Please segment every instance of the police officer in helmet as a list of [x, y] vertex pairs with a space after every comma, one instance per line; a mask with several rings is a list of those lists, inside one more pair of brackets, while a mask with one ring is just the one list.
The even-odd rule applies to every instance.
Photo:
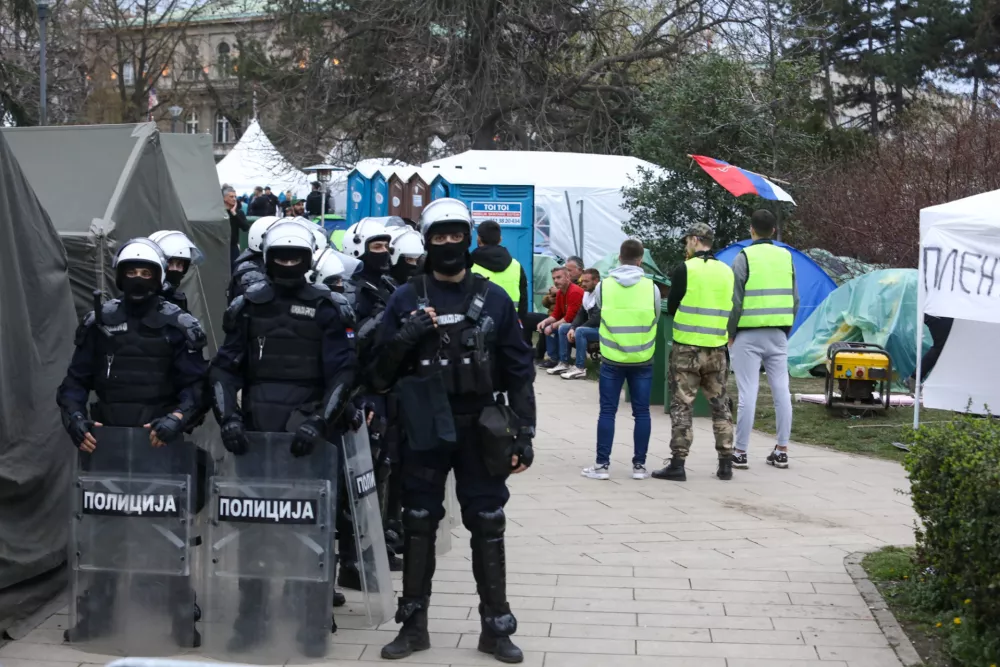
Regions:
[[[306, 274], [310, 271], [316, 242], [311, 231], [293, 220], [283, 220], [268, 229], [262, 248], [267, 279], [251, 286], [230, 304], [224, 318], [225, 342], [213, 360], [209, 376], [215, 415], [221, 427], [224, 447], [235, 456], [245, 455], [249, 446], [245, 431], [296, 433], [290, 452], [293, 457], [307, 456], [340, 431], [339, 423], [349, 405], [357, 363], [345, 323], [351, 316], [344, 301], [323, 285], [308, 284]], [[263, 639], [265, 629], [259, 625], [264, 614], [255, 611], [266, 598], [259, 581], [240, 581], [240, 614], [235, 623], [231, 650], [247, 650]], [[325, 637], [299, 637], [307, 654], [313, 649], [322, 650]], [[237, 405], [237, 395], [242, 389], [242, 403]], [[347, 415], [354, 420], [356, 411], [350, 409]], [[329, 599], [318, 603], [329, 606]]]
[[150, 235], [149, 239], [159, 246], [168, 262], [162, 292], [163, 297], [183, 310], [188, 312], [188, 304], [186, 295], [179, 291], [180, 284], [192, 265], [199, 265], [204, 259], [203, 254], [183, 232], [174, 230], [161, 230]]
[[[207, 340], [198, 320], [160, 295], [168, 263], [158, 245], [141, 237], [124, 243], [112, 263], [122, 298], [94, 304], [99, 308], [87, 314], [75, 334], [76, 349], [56, 397], [65, 427], [75, 447], [89, 454], [102, 446], [92, 430], [97, 425], [148, 429], [151, 447], [179, 446], [183, 433], [205, 402], [204, 381], [208, 367], [203, 351]], [[65, 633], [67, 641], [84, 641], [107, 631], [106, 622], [114, 602], [114, 584], [106, 581], [96, 583], [81, 614], [81, 621]], [[174, 606], [173, 636], [180, 646], [199, 646], [200, 636], [194, 625], [195, 610], [193, 590], [175, 591], [187, 601]], [[87, 400], [92, 390], [97, 399], [88, 412]]]
[[[370, 383], [380, 392], [396, 384], [407, 434], [402, 454], [404, 550], [403, 586], [395, 620], [403, 625], [396, 639], [381, 650], [382, 658], [398, 659], [430, 647], [427, 613], [435, 564], [435, 531], [444, 514], [445, 483], [448, 472], [454, 469], [463, 523], [471, 531], [472, 567], [480, 598], [481, 633], [478, 648], [504, 662], [521, 662], [524, 656], [510, 638], [518, 626], [507, 601], [504, 551], [505, 505], [509, 497], [507, 476], [524, 470], [532, 464], [535, 415], [533, 353], [524, 340], [513, 303], [502, 288], [470, 272], [471, 217], [468, 208], [458, 200], [448, 198], [432, 201], [422, 212], [422, 231], [427, 251], [424, 274], [411, 279], [392, 295], [383, 321], [376, 358], [370, 370]], [[507, 392], [510, 408], [499, 406], [493, 392]]]
[[230, 302], [244, 293], [249, 286], [265, 279], [263, 248], [264, 236], [268, 229], [281, 219], [276, 216], [264, 216], [256, 220], [251, 224], [247, 238], [247, 249], [240, 254], [233, 263], [233, 269], [230, 283], [227, 289], [227, 302]]

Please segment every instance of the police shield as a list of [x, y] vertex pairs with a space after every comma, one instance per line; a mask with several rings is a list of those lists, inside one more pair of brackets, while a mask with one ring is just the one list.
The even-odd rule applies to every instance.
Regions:
[[292, 433], [247, 433], [249, 448], [242, 456], [227, 455], [215, 477], [209, 480], [210, 519], [206, 548], [207, 592], [202, 621], [206, 653], [214, 657], [237, 657], [239, 662], [276, 663], [326, 656], [331, 631], [334, 560], [332, 525], [338, 463], [333, 445], [318, 447], [308, 456], [296, 458], [290, 452]]
[[182, 440], [160, 447], [152, 447], [148, 428], [97, 427], [92, 430], [97, 443], [93, 453], [78, 453], [72, 499], [69, 558], [71, 570], [70, 626], [64, 638], [93, 652], [111, 654], [171, 655], [200, 644], [196, 623], [199, 614], [193, 579], [192, 553], [197, 537], [194, 516], [198, 508], [195, 445]]
[[361, 582], [361, 593], [368, 625], [377, 626], [391, 618], [395, 611], [393, 604], [393, 589], [377, 493], [377, 487], [367, 428], [363, 425], [357, 432], [349, 431], [344, 437], [344, 476], [353, 524], [353, 530]]

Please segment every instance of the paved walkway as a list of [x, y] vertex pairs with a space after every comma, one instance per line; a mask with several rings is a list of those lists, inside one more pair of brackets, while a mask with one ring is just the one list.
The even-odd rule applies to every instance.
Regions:
[[[625, 403], [620, 414], [610, 482], [580, 478], [579, 469], [593, 461], [597, 410], [596, 382], [568, 382], [542, 375], [538, 381], [539, 427], [534, 468], [512, 481], [512, 499], [508, 507], [507, 555], [510, 603], [520, 623], [516, 641], [524, 650], [526, 667], [896, 667], [900, 665], [842, 564], [847, 553], [892, 544], [911, 544], [914, 515], [907, 497], [896, 491], [908, 487], [900, 465], [793, 444], [789, 470], [776, 470], [763, 464], [771, 439], [756, 434], [751, 446], [752, 467], [727, 484], [715, 479], [711, 424], [699, 419], [686, 484], [630, 479], [631, 419]], [[406, 660], [411, 664], [469, 666], [499, 664], [475, 650], [479, 626], [465, 530], [458, 528], [453, 551], [438, 562], [431, 613], [432, 649]], [[87, 654], [62, 644], [61, 635], [67, 619], [65, 612], [53, 616], [26, 638], [0, 648], [0, 665], [7, 667], [65, 667], [110, 661], [112, 657]], [[357, 619], [341, 615], [329, 667], [377, 661], [380, 646], [395, 636], [393, 622], [377, 630], [354, 629]], [[669, 418], [654, 407], [650, 469], [668, 455]]]

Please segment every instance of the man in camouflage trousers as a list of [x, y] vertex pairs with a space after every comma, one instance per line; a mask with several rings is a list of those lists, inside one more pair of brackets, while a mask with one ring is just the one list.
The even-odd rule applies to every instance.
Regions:
[[732, 270], [711, 253], [714, 231], [706, 223], [696, 223], [687, 230], [684, 238], [687, 260], [675, 270], [668, 299], [668, 312], [673, 318], [673, 343], [669, 367], [671, 399], [670, 409], [672, 432], [670, 445], [672, 456], [667, 466], [652, 473], [653, 478], [686, 482], [685, 462], [693, 439], [692, 418], [692, 405], [700, 388], [710, 403], [718, 458], [717, 477], [722, 480], [732, 480], [733, 427], [731, 410], [726, 388], [728, 371], [726, 351], [728, 341], [727, 324], [733, 306], [734, 276]]

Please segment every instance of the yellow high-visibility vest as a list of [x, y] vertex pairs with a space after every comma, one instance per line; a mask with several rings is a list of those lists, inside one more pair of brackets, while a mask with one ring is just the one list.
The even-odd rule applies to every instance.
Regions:
[[654, 354], [657, 318], [659, 314], [655, 309], [655, 283], [644, 276], [635, 284], [625, 287], [612, 278], [601, 281], [601, 320], [599, 330], [600, 355], [608, 361], [625, 364], [639, 364], [649, 361]]
[[718, 260], [696, 257], [686, 261], [687, 282], [685, 293], [675, 315], [673, 325], [673, 340], [678, 343], [709, 348], [723, 347], [728, 343], [727, 324], [731, 313], [735, 279], [733, 272], [729, 266]]
[[791, 254], [788, 250], [769, 243], [760, 243], [748, 246], [742, 251], [747, 259], [749, 274], [745, 289], [741, 315], [738, 324], [740, 328], [790, 327], [794, 324], [794, 283], [793, 262]]
[[512, 259], [511, 263], [507, 268], [502, 271], [498, 272], [491, 271], [478, 264], [474, 264], [472, 269], [473, 273], [477, 274], [495, 283], [503, 289], [508, 294], [515, 305], [515, 309], [519, 305], [520, 291], [520, 282], [521, 266], [517, 260]]

